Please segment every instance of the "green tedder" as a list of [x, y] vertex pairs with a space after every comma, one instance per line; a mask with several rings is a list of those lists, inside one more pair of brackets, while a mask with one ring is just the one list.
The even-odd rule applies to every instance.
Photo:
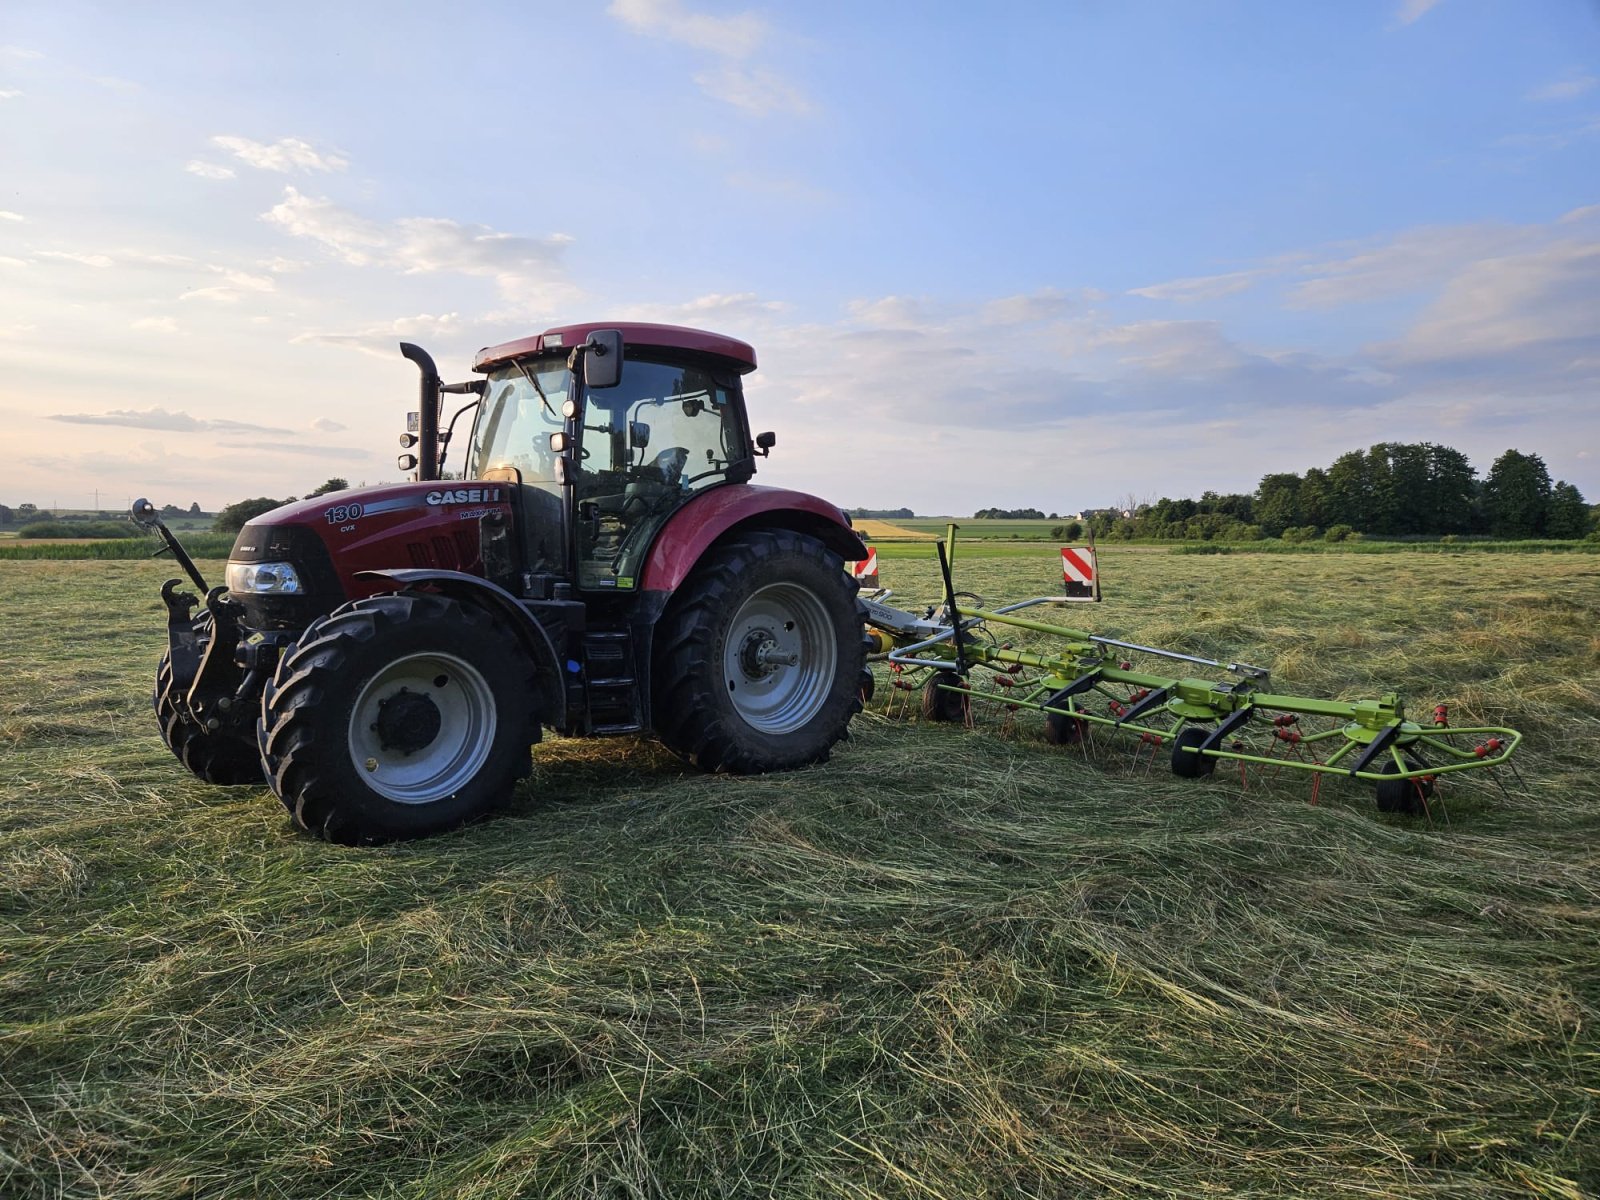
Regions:
[[[1222, 762], [1309, 772], [1315, 792], [1323, 776], [1345, 777], [1375, 784], [1377, 807], [1386, 812], [1425, 814], [1441, 777], [1506, 765], [1522, 739], [1517, 730], [1496, 726], [1451, 726], [1446, 706], [1437, 706], [1426, 724], [1409, 719], [1398, 694], [1349, 703], [1281, 694], [1272, 690], [1268, 670], [1242, 663], [1228, 663], [1122, 641], [1018, 615], [1024, 610], [1079, 598], [1049, 595], [991, 608], [963, 604], [952, 578], [955, 526], [937, 549], [944, 591], [943, 606], [920, 615], [888, 605], [887, 590], [862, 595], [877, 662], [887, 662], [896, 690], [921, 693], [921, 712], [932, 720], [970, 721], [974, 701], [992, 701], [1010, 714], [1023, 709], [1044, 713], [1046, 740], [1061, 745], [1091, 744], [1101, 734], [1127, 735], [1153, 756], [1169, 746], [1172, 773], [1188, 779], [1208, 775]], [[1180, 677], [1133, 669], [1136, 659], [1157, 659], [1210, 669], [1210, 676]], [[996, 630], [1013, 629], [1056, 639], [1054, 652], [1014, 649]]]

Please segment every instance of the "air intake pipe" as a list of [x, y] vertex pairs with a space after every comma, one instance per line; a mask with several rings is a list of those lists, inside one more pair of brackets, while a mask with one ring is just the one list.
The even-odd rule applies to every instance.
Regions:
[[418, 481], [430, 481], [438, 478], [439, 441], [440, 378], [434, 361], [427, 351], [412, 343], [400, 343], [400, 350], [403, 356], [417, 365], [421, 373], [420, 386], [420, 404], [418, 424], [419, 452], [417, 475]]

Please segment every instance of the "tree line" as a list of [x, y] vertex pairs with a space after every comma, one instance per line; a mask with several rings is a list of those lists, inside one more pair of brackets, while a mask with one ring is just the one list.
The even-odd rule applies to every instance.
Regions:
[[1552, 480], [1541, 456], [1510, 449], [1498, 457], [1482, 480], [1465, 455], [1452, 448], [1431, 443], [1385, 443], [1339, 455], [1327, 468], [1265, 475], [1253, 494], [1204, 493], [1199, 499], [1166, 499], [1138, 506], [1131, 518], [1096, 513], [1089, 522], [1097, 537], [1246, 540], [1268, 536], [1299, 542], [1320, 536], [1336, 541], [1355, 536], [1422, 537], [1489, 535], [1501, 538], [1584, 538], [1600, 526], [1600, 510], [1591, 508], [1574, 484]]

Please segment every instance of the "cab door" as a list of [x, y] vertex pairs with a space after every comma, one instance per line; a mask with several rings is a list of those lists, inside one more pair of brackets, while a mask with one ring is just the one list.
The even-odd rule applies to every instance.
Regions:
[[591, 590], [633, 589], [651, 543], [664, 522], [696, 492], [751, 474], [750, 443], [743, 423], [737, 374], [723, 374], [703, 364], [633, 356], [631, 349], [616, 387], [588, 391], [577, 441], [577, 475], [575, 488], [577, 581], [580, 588]]

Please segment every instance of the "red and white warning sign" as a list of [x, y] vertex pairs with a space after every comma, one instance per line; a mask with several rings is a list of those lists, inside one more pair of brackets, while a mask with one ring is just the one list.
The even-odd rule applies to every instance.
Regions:
[[849, 564], [852, 573], [862, 586], [873, 587], [878, 587], [878, 570], [877, 553], [875, 548], [867, 546], [867, 558]]
[[1091, 547], [1062, 547], [1060, 551], [1065, 594], [1069, 599], [1096, 600], [1100, 599], [1095, 548]]

